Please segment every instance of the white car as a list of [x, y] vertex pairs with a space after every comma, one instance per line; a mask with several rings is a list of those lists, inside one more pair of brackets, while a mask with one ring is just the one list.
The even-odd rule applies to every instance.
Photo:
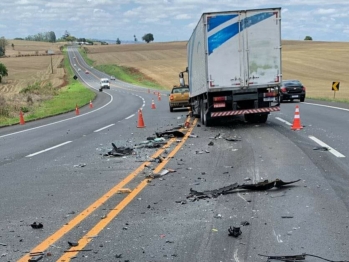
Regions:
[[80, 67], [79, 69], [78, 67], [78, 71], [81, 71]]
[[115, 77], [114, 76], [110, 76], [110, 80], [115, 80]]
[[76, 66], [76, 64], [73, 65]]

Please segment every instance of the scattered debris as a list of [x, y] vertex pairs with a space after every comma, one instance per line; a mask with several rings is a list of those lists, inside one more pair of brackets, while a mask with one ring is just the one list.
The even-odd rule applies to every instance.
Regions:
[[4, 243], [0, 243], [0, 246], [6, 246], [8, 245]]
[[118, 258], [122, 258], [122, 254], [116, 254], [115, 257]]
[[131, 189], [127, 188], [122, 188], [118, 190], [117, 193], [118, 194], [131, 193]]
[[247, 221], [242, 221], [241, 224], [243, 226], [247, 226], [251, 224]]
[[88, 251], [92, 251], [92, 249], [80, 249], [78, 250], [76, 249], [72, 250], [65, 250], [64, 253], [73, 252], [79, 252]]
[[162, 137], [158, 138], [148, 137], [146, 141], [143, 141], [133, 147], [137, 149], [140, 148], [157, 148], [167, 144], [166, 139]]
[[211, 140], [208, 144], [209, 146], [213, 146], [214, 144], [213, 140], [212, 142]]
[[147, 176], [146, 178], [157, 178], [162, 177], [170, 173], [172, 173], [176, 172], [175, 170], [171, 169], [163, 169], [162, 171], [156, 174], [152, 174]]
[[183, 204], [181, 205], [187, 204], [187, 200], [178, 200], [174, 202], [178, 203]]
[[216, 229], [212, 229], [213, 232], [218, 232], [218, 230]]
[[31, 223], [31, 227], [34, 229], [39, 229], [43, 228], [43, 224], [42, 223], [38, 223], [38, 225], [35, 221], [32, 225]]
[[245, 180], [243, 181], [250, 181], [252, 179], [248, 177], [247, 177], [243, 179]]
[[221, 214], [217, 214], [217, 215], [213, 217], [216, 218], [221, 219], [222, 217], [222, 215]]
[[235, 227], [231, 228], [231, 226], [228, 230], [229, 234], [229, 236], [235, 237], [235, 238], [242, 234], [242, 230], [241, 232], [240, 227]]
[[183, 137], [186, 135], [182, 132], [177, 130], [167, 130], [169, 131], [161, 132], [157, 132], [155, 133], [157, 137]]
[[73, 166], [75, 167], [85, 167], [86, 165], [86, 163], [83, 163], [79, 164]]
[[314, 147], [313, 150], [325, 151], [329, 151], [329, 148], [327, 147]]
[[273, 256], [258, 254], [260, 256], [265, 257], [269, 260], [268, 261], [271, 259], [274, 260], [284, 261], [288, 262], [287, 261], [291, 262], [296, 261], [305, 260], [307, 256], [312, 257], [318, 258], [325, 261], [332, 262], [349, 262], [348, 260], [344, 260], [338, 261], [331, 260], [315, 255], [304, 253], [300, 255], [282, 256]]
[[194, 138], [198, 138], [200, 136], [192, 134], [191, 134], [187, 137]]
[[72, 242], [68, 241], [69, 246], [77, 246], [80, 245], [76, 242]]
[[293, 218], [293, 216], [289, 216], [288, 215], [284, 216], [281, 216], [281, 218]]
[[122, 157], [127, 155], [131, 155], [133, 153], [133, 149], [129, 147], [120, 147], [118, 148], [113, 142], [112, 145], [113, 149], [106, 154], [103, 155], [105, 156], [109, 156]]
[[287, 182], [282, 181], [282, 180], [277, 179], [273, 181], [265, 180], [265, 181], [254, 184], [244, 184], [240, 185], [237, 183], [232, 184], [218, 189], [212, 190], [202, 191], [202, 192], [194, 190], [190, 187], [190, 193], [188, 197], [186, 198], [190, 198], [194, 197], [194, 201], [198, 199], [213, 198], [215, 198], [221, 195], [229, 194], [234, 192], [234, 190], [240, 189], [244, 189], [253, 191], [268, 190], [273, 188], [274, 187], [279, 188], [283, 186], [298, 182], [300, 181], [300, 179], [295, 181]]

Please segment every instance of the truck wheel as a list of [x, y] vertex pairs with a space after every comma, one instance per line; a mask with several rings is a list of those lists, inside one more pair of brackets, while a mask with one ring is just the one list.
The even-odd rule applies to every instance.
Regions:
[[209, 115], [205, 113], [206, 109], [206, 105], [201, 99], [200, 101], [200, 113], [201, 123], [206, 126], [209, 127], [207, 126], [212, 126], [213, 123], [213, 119], [212, 118], [208, 116]]
[[305, 100], [304, 96], [303, 98], [300, 99], [300, 102], [304, 102]]
[[173, 113], [173, 107], [170, 106], [169, 108], [171, 113], [172, 111]]
[[268, 118], [268, 114], [258, 114], [260, 115], [256, 115], [257, 124], [258, 123], [266, 123], [266, 122]]

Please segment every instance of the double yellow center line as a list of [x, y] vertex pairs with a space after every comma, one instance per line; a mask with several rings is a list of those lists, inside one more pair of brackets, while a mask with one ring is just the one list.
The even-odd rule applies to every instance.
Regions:
[[[48, 248], [85, 219], [94, 211], [101, 206], [138, 175], [145, 167], [147, 165], [152, 163], [148, 161], [143, 163], [120, 182], [101, 197], [89, 206], [70, 221], [34, 248], [31, 253], [36, 253], [43, 252], [48, 249]], [[143, 190], [150, 181], [150, 179], [144, 179], [113, 209], [107, 214], [105, 218], [98, 223], [86, 234], [78, 241], [78, 250], [73, 246], [69, 251], [62, 256], [56, 261], [68, 261], [79, 253], [79, 250], [83, 249], [92, 239], [95, 236], [105, 228], [128, 204]], [[182, 140], [175, 147], [161, 163], [154, 169], [154, 173], [160, 172], [177, 152], [179, 151], [191, 133], [197, 122], [196, 118]], [[152, 155], [152, 158], [157, 158], [167, 149], [164, 147]], [[26, 262], [31, 258], [30, 254], [27, 254], [17, 261], [20, 262]], [[176, 138], [171, 138], [166, 145], [167, 147], [176, 141]]]

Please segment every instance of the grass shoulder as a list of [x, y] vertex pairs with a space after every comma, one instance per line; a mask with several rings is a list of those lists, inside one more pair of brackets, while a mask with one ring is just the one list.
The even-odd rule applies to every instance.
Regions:
[[163, 90], [167, 89], [159, 84], [153, 79], [140, 72], [139, 70], [135, 68], [116, 65], [115, 64], [109, 65], [95, 65], [95, 61], [91, 60], [88, 56], [84, 48], [79, 48], [79, 51], [86, 63], [90, 66], [94, 66], [94, 68], [118, 79], [125, 82], [139, 86], [152, 88], [155, 89]]
[[53, 88], [51, 83], [44, 84], [39, 81], [32, 85], [29, 85], [21, 90], [17, 97], [21, 102], [17, 104], [13, 104], [3, 101], [4, 105], [0, 111], [0, 126], [5, 126], [19, 123], [19, 113], [21, 110], [24, 114], [25, 121], [30, 121], [44, 118], [68, 112], [74, 110], [77, 104], [80, 107], [89, 103], [89, 101], [94, 99], [96, 95], [93, 91], [87, 88], [80, 82], [73, 79], [74, 74], [69, 62], [69, 60], [66, 52], [64, 52], [64, 66], [66, 74], [65, 77], [65, 83], [63, 87], [59, 88]]

